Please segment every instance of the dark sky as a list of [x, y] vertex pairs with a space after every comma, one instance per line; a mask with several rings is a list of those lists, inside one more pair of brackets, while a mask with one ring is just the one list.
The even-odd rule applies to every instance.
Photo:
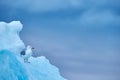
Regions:
[[14, 20], [20, 20], [24, 27], [21, 33], [20, 34], [21, 38], [25, 43], [26, 45], [30, 44], [36, 48], [34, 52], [35, 55], [43, 55], [47, 57], [50, 61], [53, 64], [59, 68], [62, 76], [63, 76], [69, 80], [120, 80], [120, 0], [18, 0], [0, 0], [0, 21], [10, 22]]

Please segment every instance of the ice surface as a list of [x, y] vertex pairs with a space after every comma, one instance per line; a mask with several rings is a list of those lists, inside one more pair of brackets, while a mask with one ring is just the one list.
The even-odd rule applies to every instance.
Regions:
[[19, 32], [21, 31], [23, 26], [22, 25], [20, 22], [21, 21], [14, 21], [10, 23], [0, 22], [0, 80], [67, 80], [63, 78], [60, 74], [58, 68], [50, 64], [49, 60], [47, 59], [43, 56], [35, 58], [33, 57], [29, 58], [30, 63], [24, 63], [23, 58], [18, 55], [25, 46], [23, 42], [20, 38], [19, 36]]

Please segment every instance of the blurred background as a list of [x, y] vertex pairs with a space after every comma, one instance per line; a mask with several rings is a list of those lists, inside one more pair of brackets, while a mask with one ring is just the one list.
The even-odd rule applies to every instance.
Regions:
[[10, 22], [14, 20], [20, 20], [24, 27], [21, 33], [20, 34], [21, 39], [23, 40], [26, 45], [31, 45], [35, 48], [34, 55], [35, 56], [45, 56], [49, 59], [51, 63], [59, 68], [61, 75], [69, 80], [120, 80], [120, 0], [0, 0], [0, 21]]

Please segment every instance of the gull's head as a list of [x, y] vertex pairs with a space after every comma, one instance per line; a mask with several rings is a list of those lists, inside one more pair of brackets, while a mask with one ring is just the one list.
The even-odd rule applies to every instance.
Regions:
[[28, 44], [27, 49], [32, 49], [30, 50], [36, 49], [31, 46], [29, 45]]

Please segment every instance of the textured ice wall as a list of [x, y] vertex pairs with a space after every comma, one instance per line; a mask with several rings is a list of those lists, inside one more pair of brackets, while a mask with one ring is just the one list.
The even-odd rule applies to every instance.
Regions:
[[0, 53], [0, 80], [28, 80], [28, 76], [25, 69], [24, 70], [24, 66], [22, 66], [22, 65], [17, 59], [14, 54], [7, 50], [1, 50]]

